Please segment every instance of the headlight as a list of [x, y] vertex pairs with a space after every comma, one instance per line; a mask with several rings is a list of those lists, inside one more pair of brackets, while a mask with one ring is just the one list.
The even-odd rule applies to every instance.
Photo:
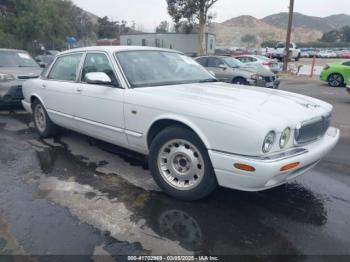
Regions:
[[251, 77], [251, 79], [256, 80], [263, 80], [263, 77], [257, 74], [253, 74]]
[[272, 132], [269, 132], [264, 141], [262, 149], [263, 152], [266, 153], [270, 152], [272, 148], [275, 141], [276, 133], [274, 131], [270, 131]]
[[282, 149], [286, 147], [289, 141], [291, 134], [291, 129], [289, 128], [287, 128], [282, 132], [279, 144], [280, 148]]
[[3, 82], [15, 80], [15, 77], [12, 75], [8, 74], [4, 74], [0, 73], [0, 82]]

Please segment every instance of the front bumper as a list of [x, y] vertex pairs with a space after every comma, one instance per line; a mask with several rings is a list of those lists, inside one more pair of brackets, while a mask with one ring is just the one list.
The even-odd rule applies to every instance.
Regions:
[[[340, 132], [337, 128], [330, 127], [324, 137], [318, 141], [301, 148], [292, 149], [288, 152], [271, 157], [267, 159], [241, 156], [209, 150], [209, 154], [216, 174], [219, 185], [225, 187], [245, 191], [260, 191], [269, 189], [286, 183], [303, 174], [313, 167], [327, 154], [334, 148], [339, 140]], [[255, 172], [242, 171], [233, 166], [238, 163], [251, 166], [255, 168]], [[281, 171], [281, 168], [289, 164], [300, 162], [299, 166], [288, 171]]]
[[350, 82], [349, 84], [346, 88], [347, 91], [350, 95]]
[[22, 87], [23, 81], [20, 81], [16, 80], [18, 81], [13, 81], [0, 83], [0, 104], [4, 104], [9, 105], [13, 104], [20, 105], [23, 98]]
[[280, 80], [277, 76], [275, 79], [276, 80], [271, 81], [261, 80], [257, 80], [255, 85], [261, 87], [271, 88], [274, 89], [278, 89], [278, 88], [280, 84]]

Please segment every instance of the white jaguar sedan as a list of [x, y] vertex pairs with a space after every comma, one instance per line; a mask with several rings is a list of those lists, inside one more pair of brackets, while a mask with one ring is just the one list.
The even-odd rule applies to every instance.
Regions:
[[93, 47], [73, 50], [59, 54], [49, 68], [42, 74], [41, 78], [27, 81], [23, 88], [24, 96], [23, 105], [27, 111], [32, 113], [37, 131], [44, 138], [56, 135], [60, 126], [149, 156], [149, 166], [154, 179], [165, 192], [174, 197], [184, 200], [197, 200], [210, 194], [218, 185], [244, 191], [259, 191], [269, 189], [291, 181], [316, 165], [337, 143], [340, 135], [339, 130], [330, 126], [332, 106], [322, 101], [313, 98], [286, 92], [246, 86], [237, 86], [219, 82], [207, 71], [193, 60], [181, 53], [171, 50], [143, 47], [124, 47]]

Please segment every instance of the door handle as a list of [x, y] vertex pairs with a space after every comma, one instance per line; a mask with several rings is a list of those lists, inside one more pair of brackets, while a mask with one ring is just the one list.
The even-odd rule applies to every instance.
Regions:
[[42, 88], [45, 89], [47, 87], [46, 84], [42, 84]]
[[82, 91], [82, 88], [80, 87], [79, 87], [75, 90], [79, 93], [83, 92]]

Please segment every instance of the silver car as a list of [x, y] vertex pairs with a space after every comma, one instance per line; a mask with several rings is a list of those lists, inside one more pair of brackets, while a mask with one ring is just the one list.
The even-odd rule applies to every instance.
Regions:
[[219, 81], [231, 83], [236, 84], [257, 86], [269, 88], [273, 88], [278, 89], [280, 82], [279, 77], [270, 71], [263, 68], [259, 68], [251, 66], [247, 66], [238, 60], [232, 57], [228, 56], [205, 56], [196, 58], [196, 61], [206, 68], [209, 71], [213, 72]]
[[23, 98], [22, 90], [22, 86], [23, 82], [29, 79], [38, 78], [42, 70], [39, 66], [33, 59], [26, 51], [9, 49], [0, 49], [0, 105], [20, 105]]
[[261, 67], [271, 71], [276, 74], [280, 72], [281, 71], [281, 67], [280, 67], [278, 62], [277, 61], [261, 55], [241, 55], [241, 56], [234, 57], [239, 60], [243, 63], [249, 66]]

